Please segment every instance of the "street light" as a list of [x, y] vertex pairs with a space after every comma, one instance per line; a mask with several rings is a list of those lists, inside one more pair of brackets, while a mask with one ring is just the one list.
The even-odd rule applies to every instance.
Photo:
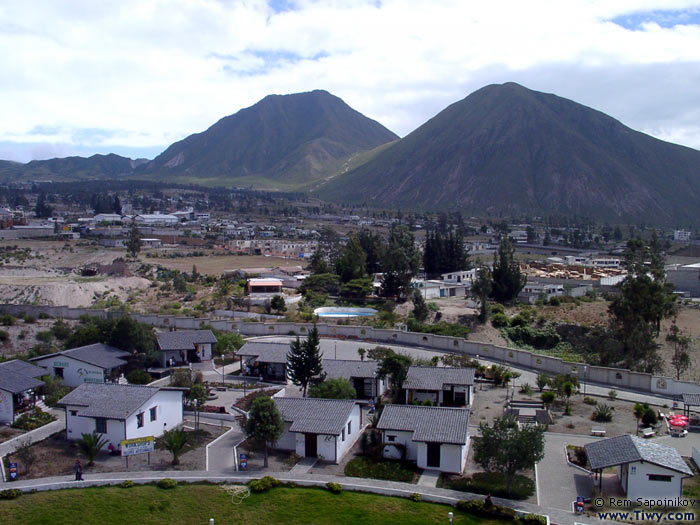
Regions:
[[454, 515], [453, 512], [449, 511], [448, 514], [449, 523], [452, 524]]
[[584, 396], [586, 395], [586, 391], [587, 373], [587, 367], [588, 366], [584, 365]]

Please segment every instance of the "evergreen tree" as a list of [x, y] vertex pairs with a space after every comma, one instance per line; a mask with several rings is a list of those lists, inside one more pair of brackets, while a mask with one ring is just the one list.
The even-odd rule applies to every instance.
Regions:
[[413, 235], [402, 225], [392, 228], [382, 262], [382, 291], [385, 296], [405, 297], [410, 292], [411, 281], [418, 271], [420, 263], [420, 256], [415, 244]]
[[302, 342], [298, 337], [290, 343], [290, 349], [287, 355], [287, 372], [290, 380], [296, 385], [302, 388], [303, 397], [306, 397], [307, 388], [312, 379], [318, 376], [322, 373], [322, 364], [320, 350], [320, 341], [316, 325], [314, 324], [312, 330], [310, 330], [306, 340]]
[[492, 297], [497, 301], [502, 303], [511, 301], [515, 299], [526, 284], [527, 280], [526, 276], [521, 273], [519, 265], [514, 259], [514, 249], [511, 240], [504, 236], [500, 241], [498, 250], [494, 255], [494, 259], [492, 275]]
[[133, 221], [131, 227], [127, 240], [127, 254], [132, 257], [136, 257], [141, 249], [141, 235], [137, 225], [135, 221]]
[[341, 257], [335, 262], [335, 269], [340, 278], [340, 283], [346, 283], [352, 280], [365, 277], [365, 268], [367, 257], [357, 236], [352, 235], [343, 250]]
[[427, 305], [420, 290], [414, 289], [412, 300], [414, 307], [412, 313], [413, 317], [419, 322], [423, 322], [427, 319], [429, 314], [429, 310]]
[[492, 291], [491, 273], [488, 268], [484, 267], [479, 269], [477, 274], [477, 278], [473, 283], [471, 289], [472, 296], [479, 302], [480, 313], [479, 320], [481, 323], [485, 323], [488, 318], [488, 306], [487, 299], [490, 295]]
[[284, 422], [280, 413], [272, 398], [262, 394], [254, 399], [245, 424], [245, 430], [246, 436], [259, 444], [264, 444], [264, 467], [268, 468], [268, 446], [277, 442], [281, 437], [284, 431]]
[[35, 213], [36, 217], [41, 218], [47, 218], [52, 216], [53, 212], [52, 207], [46, 204], [46, 196], [45, 192], [41, 192], [38, 197], [35, 208]]

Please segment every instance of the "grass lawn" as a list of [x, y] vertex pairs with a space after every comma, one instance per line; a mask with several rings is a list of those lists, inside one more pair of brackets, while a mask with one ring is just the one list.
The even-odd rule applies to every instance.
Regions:
[[403, 462], [396, 460], [383, 460], [379, 461], [366, 457], [361, 456], [353, 459], [348, 462], [345, 468], [345, 475], [347, 476], [388, 480], [406, 482], [412, 483], [418, 475], [419, 470], [415, 464], [411, 462]]
[[438, 486], [449, 489], [480, 494], [490, 494], [495, 497], [499, 497], [520, 500], [526, 499], [535, 492], [535, 482], [527, 477], [520, 475], [516, 475], [511, 485], [511, 495], [509, 496], [506, 491], [505, 481], [502, 474], [484, 472], [475, 474], [470, 477], [458, 477], [445, 474], [441, 475]]
[[446, 523], [448, 511], [454, 511], [454, 524], [494, 523], [457, 511], [449, 506], [412, 501], [405, 499], [350, 492], [335, 495], [326, 490], [318, 489], [279, 487], [262, 494], [252, 494], [240, 504], [234, 504], [231, 497], [221, 487], [205, 484], [179, 486], [170, 490], [161, 489], [153, 485], [137, 486], [127, 489], [116, 487], [100, 487], [42, 492], [22, 495], [18, 499], [1, 502], [3, 525], [26, 524], [144, 524], [203, 524], [213, 517], [217, 525], [244, 523], [248, 525], [277, 523], [292, 524], [325, 524], [329, 523], [348, 524], [364, 523], [381, 524], [413, 524]]

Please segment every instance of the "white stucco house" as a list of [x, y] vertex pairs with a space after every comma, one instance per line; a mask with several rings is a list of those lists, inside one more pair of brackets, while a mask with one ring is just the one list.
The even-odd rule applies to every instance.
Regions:
[[639, 498], [646, 499], [681, 498], [683, 478], [694, 476], [692, 471], [675, 448], [652, 442], [629, 434], [589, 443], [584, 446], [592, 471], [596, 474], [599, 486], [602, 486], [602, 470], [609, 467], [616, 467], [621, 486], [628, 499], [635, 501]]
[[386, 405], [376, 428], [382, 432], [382, 442], [385, 443], [383, 454], [386, 458], [401, 459], [405, 448], [405, 459], [416, 462], [419, 468], [436, 470], [452, 473], [462, 473], [467, 457], [470, 438], [468, 431], [470, 410], [466, 408], [452, 408], [403, 405]]
[[183, 330], [163, 332], [156, 334], [157, 347], [160, 353], [160, 359], [163, 367], [208, 361], [212, 359], [212, 349], [217, 340], [211, 329], [203, 330]]
[[356, 391], [356, 399], [374, 399], [383, 395], [387, 388], [387, 379], [383, 379], [378, 376], [378, 362], [373, 360], [345, 360], [323, 359], [322, 362], [323, 372], [326, 373], [326, 379], [331, 379], [340, 378], [348, 380], [352, 384]]
[[336, 400], [311, 398], [277, 397], [273, 399], [285, 423], [284, 433], [275, 445], [276, 449], [294, 451], [301, 457], [315, 457], [338, 464], [361, 434], [361, 412], [358, 404], [350, 400]]
[[110, 443], [117, 449], [122, 440], [149, 436], [158, 437], [166, 430], [174, 429], [183, 422], [183, 389], [106, 383], [83, 383], [60, 400], [58, 405], [65, 408], [66, 418], [66, 437], [70, 440], [80, 439], [82, 434], [97, 432], [107, 439], [106, 448]]
[[475, 368], [417, 366], [410, 366], [406, 378], [402, 386], [406, 393], [405, 402], [409, 404], [430, 401], [436, 406], [471, 406], [473, 398], [473, 391], [475, 372]]
[[76, 387], [83, 383], [102, 383], [118, 380], [122, 367], [128, 363], [122, 358], [128, 356], [128, 352], [100, 343], [96, 343], [51, 354], [31, 359], [33, 363], [45, 369], [47, 375], [61, 378], [64, 385], [71, 387]]
[[36, 399], [35, 390], [45, 384], [39, 378], [47, 373], [44, 369], [20, 360], [11, 360], [0, 363], [0, 423], [6, 423], [11, 424], [22, 412], [33, 409]]

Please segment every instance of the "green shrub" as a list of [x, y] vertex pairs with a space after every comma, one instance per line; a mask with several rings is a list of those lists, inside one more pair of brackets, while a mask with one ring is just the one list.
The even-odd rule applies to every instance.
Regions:
[[43, 320], [50, 319], [51, 317], [51, 316], [43, 312], [38, 315], [38, 318]]
[[157, 484], [159, 488], [166, 489], [172, 489], [176, 487], [177, 485], [177, 481], [171, 478], [164, 478], [160, 480], [159, 480]]
[[342, 491], [342, 487], [339, 483], [333, 482], [329, 482], [325, 485], [331, 493], [336, 494], [340, 494]]
[[260, 481], [263, 483], [267, 490], [274, 488], [280, 485], [280, 481], [275, 478], [271, 476], [264, 476]]
[[550, 405], [556, 398], [556, 394], [555, 392], [547, 391], [548, 392], [543, 392], [540, 396], [541, 400], [547, 405]]
[[153, 379], [147, 371], [139, 369], [135, 369], [127, 373], [126, 376], [127, 381], [131, 384], [142, 385], [150, 383]]
[[49, 423], [57, 419], [51, 414], [43, 411], [37, 407], [30, 412], [26, 412], [14, 421], [11, 426], [14, 428], [30, 431], [36, 429]]
[[608, 392], [608, 395], [609, 399], [614, 401], [617, 397], [618, 393], [616, 390], [612, 389]]
[[4, 325], [5, 326], [11, 326], [15, 325], [15, 317], [10, 314], [5, 314], [0, 317], [0, 324]]
[[606, 404], [598, 404], [592, 416], [592, 420], [599, 422], [611, 422], [613, 419], [613, 415], [614, 407], [610, 406]]
[[516, 475], [511, 485], [511, 492], [510, 497], [507, 493], [504, 475], [497, 472], [478, 472], [469, 477], [460, 477], [456, 478], [444, 477], [443, 487], [454, 490], [494, 496], [520, 500], [526, 499], [535, 492], [535, 484], [533, 480], [521, 475]]
[[520, 517], [520, 523], [526, 525], [546, 525], [547, 521], [545, 517], [537, 514], [530, 513]]
[[0, 330], [0, 342], [6, 342], [9, 338], [9, 334], [8, 332], [4, 330]]
[[552, 297], [551, 297], [548, 302], [550, 306], [560, 306], [561, 302], [560, 298], [556, 296]]
[[528, 318], [521, 313], [517, 315], [510, 319], [510, 326], [514, 327], [515, 326], [528, 326], [529, 322]]
[[135, 485], [133, 481], [131, 480], [124, 480], [119, 486], [122, 488], [130, 488], [134, 486]]
[[[346, 464], [345, 471], [345, 476], [408, 482], [412, 482], [417, 469], [415, 463], [396, 460], [380, 459], [378, 461], [368, 457], [355, 457]], [[381, 444], [372, 448], [381, 450]]]
[[415, 502], [419, 502], [423, 499], [422, 498], [421, 494], [417, 493], [412, 493], [409, 497], [410, 500]]
[[642, 422], [645, 427], [656, 425], [658, 418], [656, 410], [650, 407], [646, 407], [642, 417]]
[[583, 401], [585, 404], [593, 406], [597, 405], [597, 400], [588, 396], [584, 397]]
[[505, 314], [501, 313], [497, 313], [493, 315], [491, 322], [493, 327], [497, 328], [508, 327], [510, 322], [508, 318]]
[[459, 500], [456, 505], [457, 509], [463, 512], [469, 513], [479, 517], [495, 519], [507, 521], [517, 521], [518, 519], [517, 512], [511, 508], [499, 505], [486, 506], [482, 500], [470, 500], [472, 501]]
[[28, 324], [33, 324], [35, 323], [37, 319], [33, 316], [28, 314], [25, 314], [23, 317], [24, 322]]
[[0, 491], [0, 499], [15, 499], [19, 497], [22, 493], [22, 491], [18, 489], [5, 489], [7, 490]]
[[490, 310], [493, 316], [494, 315], [499, 313], [504, 315], [505, 311], [503, 304], [497, 303], [495, 303], [491, 305]]

